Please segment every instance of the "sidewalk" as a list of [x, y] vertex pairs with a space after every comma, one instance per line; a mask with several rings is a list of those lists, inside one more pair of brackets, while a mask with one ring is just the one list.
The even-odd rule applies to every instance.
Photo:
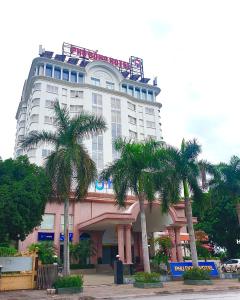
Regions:
[[44, 300], [49, 299], [64, 300], [79, 300], [83, 299], [87, 300], [98, 299], [115, 299], [132, 297], [151, 296], [164, 294], [187, 293], [214, 291], [227, 291], [239, 289], [240, 292], [240, 283], [237, 279], [214, 280], [214, 284], [211, 286], [192, 286], [184, 285], [182, 281], [166, 282], [163, 288], [153, 289], [142, 289], [134, 288], [131, 284], [125, 285], [115, 285], [111, 283], [113, 278], [112, 276], [98, 275], [85, 275], [85, 280], [84, 291], [82, 294], [68, 295], [47, 295], [45, 290], [36, 290], [4, 292], [0, 293], [0, 300]]

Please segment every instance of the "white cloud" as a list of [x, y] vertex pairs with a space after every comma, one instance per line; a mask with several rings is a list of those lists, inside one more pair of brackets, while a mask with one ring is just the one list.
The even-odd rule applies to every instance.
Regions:
[[223, 0], [153, 1], [89, 1], [71, 0], [67, 2], [62, 0], [40, 1], [31, 0], [13, 1], [9, 0], [2, 4], [0, 23], [2, 30], [0, 50], [2, 59], [0, 76], [2, 105], [0, 112], [0, 136], [1, 140], [0, 155], [4, 158], [11, 156], [13, 152], [16, 123], [14, 119], [23, 84], [29, 70], [32, 59], [37, 55], [38, 45], [43, 44], [45, 48], [57, 52], [61, 52], [61, 45], [64, 41], [94, 49], [98, 49], [101, 53], [126, 60], [131, 55], [143, 57], [146, 77], [158, 76], [159, 85], [162, 91], [158, 99], [163, 103], [162, 113], [163, 135], [166, 141], [175, 145], [179, 145], [182, 138], [188, 138], [197, 137], [203, 145], [203, 157], [216, 162], [220, 160], [228, 160], [232, 154], [239, 154], [240, 144], [238, 136], [240, 103], [239, 80], [240, 60], [239, 55], [240, 51], [239, 34], [240, 23], [239, 14], [239, 1]]

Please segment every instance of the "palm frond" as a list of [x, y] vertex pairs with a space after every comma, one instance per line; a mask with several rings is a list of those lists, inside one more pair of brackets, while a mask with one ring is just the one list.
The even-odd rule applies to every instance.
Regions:
[[184, 146], [183, 146], [181, 151], [182, 153], [183, 159], [187, 161], [194, 160], [196, 159], [201, 152], [201, 147], [198, 143], [196, 139], [195, 139], [184, 142]]
[[72, 136], [76, 138], [77, 137], [81, 139], [91, 137], [91, 136], [100, 134], [107, 130], [107, 126], [105, 121], [101, 116], [97, 116], [92, 114], [88, 114], [87, 112], [81, 112], [79, 116], [76, 117], [71, 120], [71, 124], [69, 130], [71, 132]]
[[59, 102], [56, 102], [54, 105], [55, 122], [55, 126], [59, 129], [60, 132], [66, 132], [69, 126], [70, 118], [69, 112], [67, 108], [61, 108]]
[[58, 145], [58, 138], [57, 134], [45, 131], [37, 132], [39, 131], [32, 131], [28, 136], [24, 138], [25, 139], [21, 142], [21, 146], [25, 149], [31, 148], [32, 147], [37, 146], [41, 143], [48, 143], [53, 145], [56, 146]]

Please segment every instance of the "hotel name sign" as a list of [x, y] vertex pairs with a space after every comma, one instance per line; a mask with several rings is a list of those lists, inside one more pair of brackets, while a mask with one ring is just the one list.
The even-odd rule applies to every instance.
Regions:
[[64, 42], [62, 46], [62, 53], [65, 55], [73, 57], [80, 58], [93, 61], [102, 61], [107, 62], [116, 67], [122, 70], [130, 71], [134, 73], [139, 74], [143, 77], [143, 72], [142, 68], [143, 64], [143, 60], [142, 59], [137, 57], [131, 56], [128, 62], [114, 58], [104, 55], [98, 53], [98, 51], [86, 49], [87, 48], [77, 46]]

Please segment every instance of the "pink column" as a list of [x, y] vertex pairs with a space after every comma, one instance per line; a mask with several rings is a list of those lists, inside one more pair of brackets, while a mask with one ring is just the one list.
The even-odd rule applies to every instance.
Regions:
[[167, 228], [169, 236], [172, 242], [173, 246], [170, 251], [171, 251], [171, 261], [177, 261], [176, 252], [175, 239], [175, 235], [174, 228], [172, 226], [168, 226]]
[[182, 228], [178, 227], [175, 227], [175, 238], [176, 248], [177, 260], [178, 262], [182, 262], [183, 260], [182, 247], [180, 237], [180, 229]]
[[119, 224], [118, 226], [117, 224], [117, 228], [118, 244], [118, 254], [120, 258], [120, 259], [123, 263], [125, 262], [124, 255], [124, 225]]
[[132, 259], [131, 242], [131, 225], [129, 224], [127, 225], [125, 225], [125, 237], [126, 253], [126, 264], [132, 264]]

